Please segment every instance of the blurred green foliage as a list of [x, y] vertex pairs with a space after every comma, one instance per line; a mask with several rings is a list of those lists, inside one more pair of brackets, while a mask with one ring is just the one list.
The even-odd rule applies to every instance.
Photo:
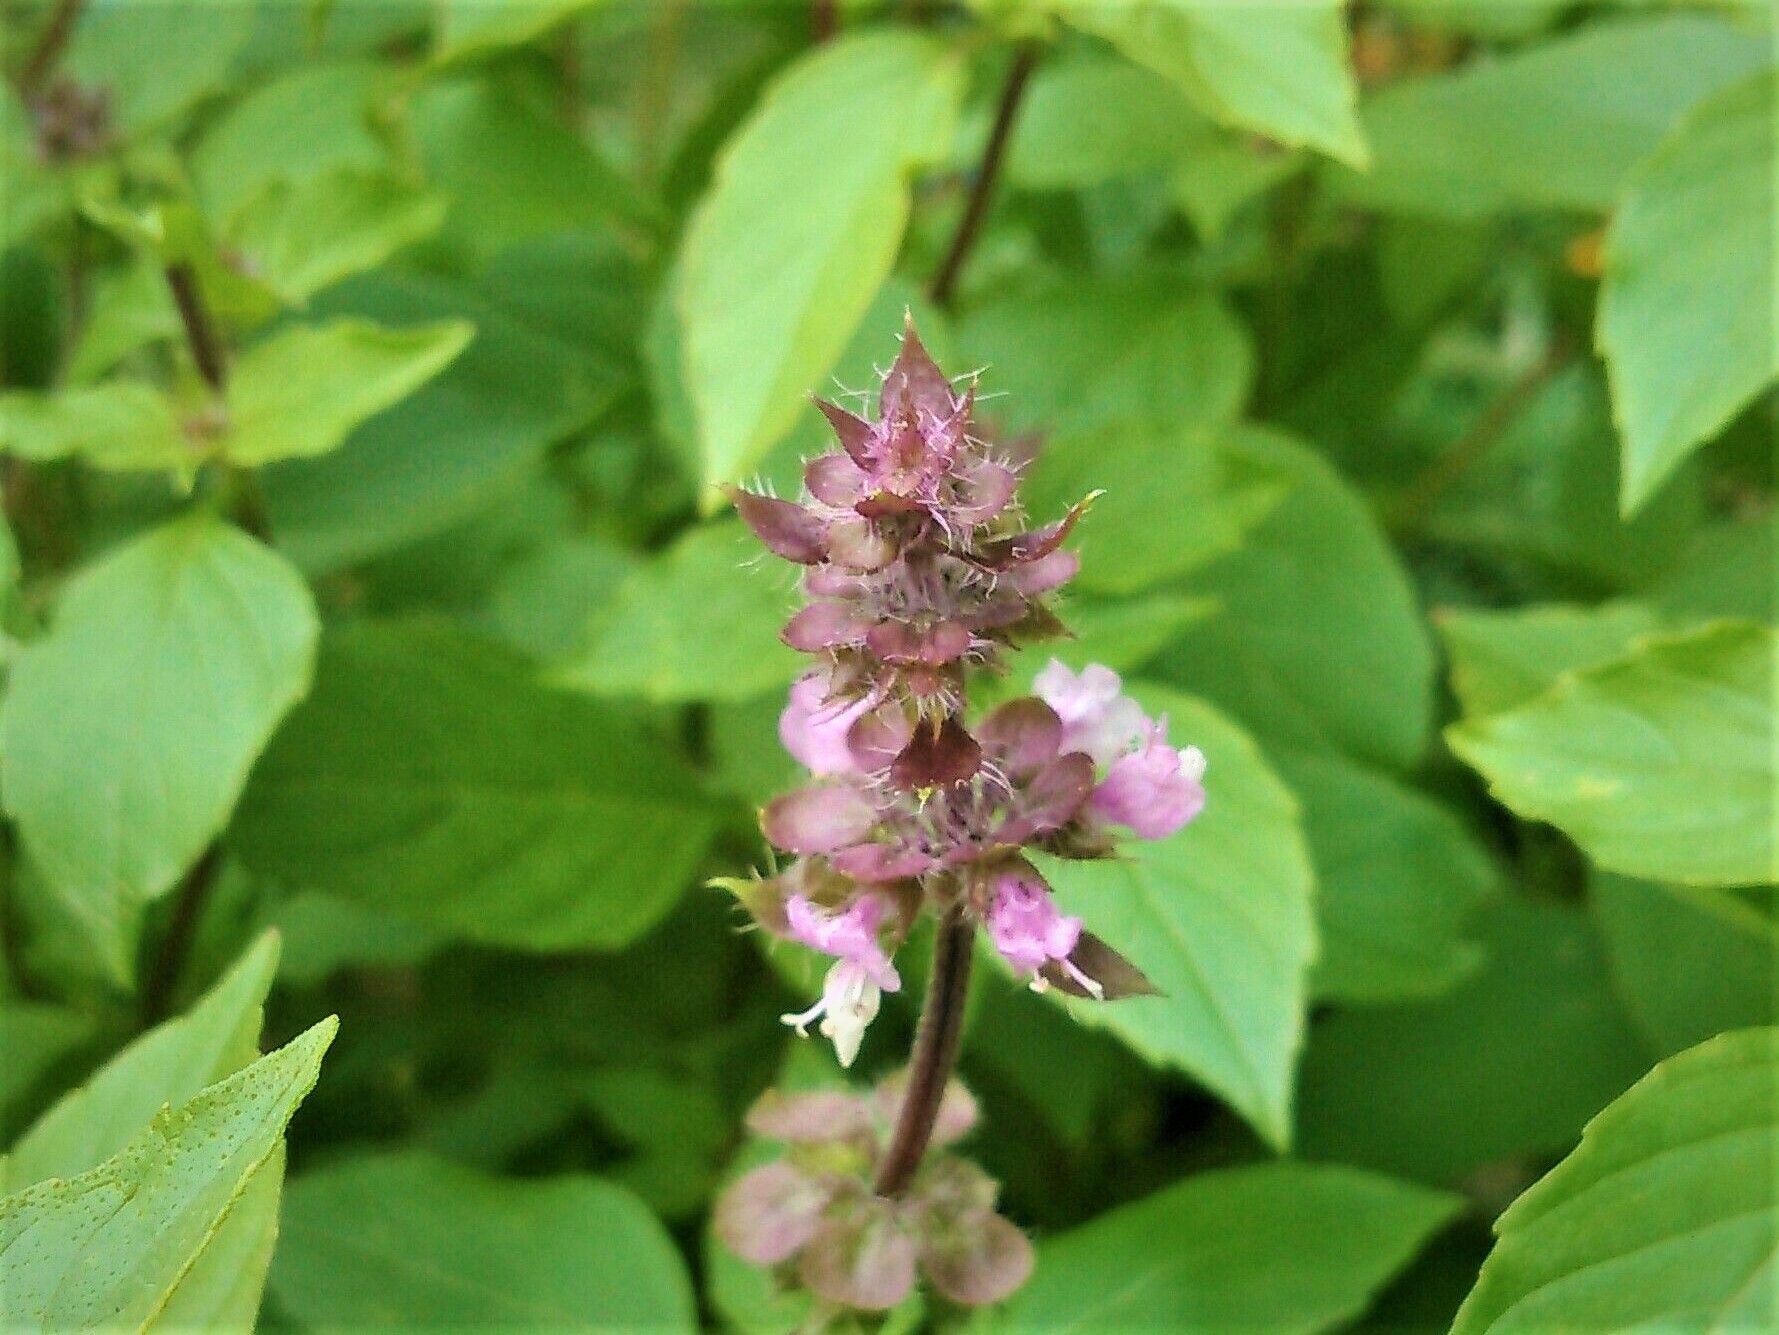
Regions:
[[[1046, 516], [1093, 489], [1061, 658], [1112, 664], [1210, 760], [1206, 818], [1139, 859], [1057, 870], [1058, 893], [1167, 992], [1094, 1010], [1053, 1005], [982, 969], [961, 1063], [986, 1112], [973, 1148], [1039, 1246], [1036, 1278], [1003, 1309], [966, 1320], [934, 1299], [903, 1304], [883, 1328], [1543, 1330], [1772, 1327], [1775, 1238], [1774, 608], [1775, 88], [1771, 12], [1745, 0], [838, 0], [12, 0], [0, 45], [0, 806], [0, 1290], [20, 1327], [470, 1325], [789, 1331], [811, 1314], [704, 1237], [711, 1196], [742, 1166], [740, 1115], [764, 1086], [838, 1078], [776, 1021], [811, 984], [806, 958], [760, 949], [703, 882], [762, 862], [753, 808], [793, 779], [774, 724], [797, 662], [775, 635], [797, 592], [727, 516], [718, 485], [758, 479], [789, 492], [821, 435], [810, 392], [869, 393], [908, 310], [947, 369], [983, 372], [981, 414], [1032, 455], [1027, 499]], [[907, 1047], [911, 987], [873, 1030], [861, 1066], [878, 1075]]]

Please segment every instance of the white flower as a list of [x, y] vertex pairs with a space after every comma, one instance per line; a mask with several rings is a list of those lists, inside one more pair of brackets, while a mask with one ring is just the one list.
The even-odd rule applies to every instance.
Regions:
[[1100, 766], [1110, 765], [1142, 740], [1148, 721], [1137, 703], [1122, 693], [1122, 682], [1117, 673], [1099, 664], [1088, 664], [1078, 676], [1059, 660], [1054, 659], [1034, 678], [1033, 691], [1055, 711], [1064, 725], [1060, 750], [1085, 752]]
[[780, 1019], [806, 1038], [808, 1024], [820, 1019], [819, 1032], [833, 1042], [837, 1057], [842, 1067], [850, 1067], [857, 1056], [866, 1029], [880, 1011], [881, 989], [861, 964], [848, 959], [840, 959], [832, 966], [825, 977], [822, 996], [808, 1011], [782, 1015]]

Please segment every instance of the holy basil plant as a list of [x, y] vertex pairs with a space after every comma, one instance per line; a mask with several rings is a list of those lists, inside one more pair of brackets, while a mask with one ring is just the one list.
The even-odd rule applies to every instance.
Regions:
[[0, 1327], [32, 1331], [463, 1330], [842, 1335], [1137, 1332], [1468, 1335], [1778, 1329], [1773, 1148], [1779, 994], [1776, 138], [1779, 58], [1770, 6], [1713, 0], [3, 0], [0, 28]]

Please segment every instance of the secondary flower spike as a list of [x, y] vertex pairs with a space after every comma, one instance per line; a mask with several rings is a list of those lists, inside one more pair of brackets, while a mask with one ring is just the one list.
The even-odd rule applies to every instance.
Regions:
[[780, 740], [809, 776], [761, 810], [762, 833], [788, 860], [771, 878], [725, 881], [764, 932], [830, 958], [818, 1000], [781, 1018], [801, 1035], [818, 1025], [844, 1068], [855, 1064], [885, 995], [903, 987], [893, 956], [923, 915], [935, 919], [933, 967], [910, 1067], [867, 1100], [839, 1092], [765, 1098], [748, 1120], [756, 1132], [788, 1143], [787, 1156], [741, 1177], [718, 1204], [717, 1232], [735, 1252], [814, 1294], [831, 1311], [883, 1311], [903, 1299], [919, 1274], [954, 1304], [996, 1303], [1026, 1279], [1033, 1254], [1023, 1234], [994, 1211], [995, 1184], [956, 1155], [924, 1153], [961, 1135], [975, 1119], [974, 1103], [947, 1080], [955, 1056], [977, 931], [1027, 985], [1101, 1003], [1156, 991], [1139, 969], [1060, 906], [1042, 868], [1119, 855], [1125, 840], [1172, 838], [1204, 809], [1206, 759], [1196, 747], [1171, 745], [1166, 718], [1151, 718], [1111, 668], [1048, 663], [1027, 695], [972, 716], [967, 689], [971, 670], [1005, 671], [1012, 650], [1067, 634], [1045, 598], [1077, 573], [1079, 559], [1062, 545], [1092, 497], [1043, 525], [1029, 522], [1018, 497], [1018, 468], [976, 431], [974, 379], [958, 385], [941, 373], [910, 326], [870, 413], [820, 403], [838, 447], [809, 462], [799, 500], [733, 491], [739, 513], [772, 552], [802, 566], [805, 602], [781, 632], [785, 642], [816, 660], [793, 686], [779, 721]]

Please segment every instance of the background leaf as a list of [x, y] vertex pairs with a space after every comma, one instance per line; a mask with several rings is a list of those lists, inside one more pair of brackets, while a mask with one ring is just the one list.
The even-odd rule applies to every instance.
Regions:
[[724, 150], [711, 192], [693, 219], [683, 252], [679, 294], [685, 379], [696, 414], [705, 482], [737, 481], [793, 423], [799, 402], [838, 358], [894, 260], [909, 210], [908, 174], [944, 150], [961, 90], [961, 70], [954, 57], [926, 39], [906, 34], [876, 34], [840, 41], [801, 62], [769, 88], [759, 108]]
[[1550, 691], [1515, 711], [1457, 725], [1447, 733], [1454, 750], [1484, 774], [1504, 801], [1529, 818], [1548, 820], [1578, 840], [1605, 869], [1699, 884], [1751, 884], [1775, 879], [1773, 827], [1764, 817], [1774, 809], [1772, 681], [1776, 651], [1772, 630], [1739, 623], [1723, 623], [1688, 634], [1645, 641], [1628, 657], [1560, 679]]
[[543, 1323], [689, 1332], [697, 1328], [689, 1280], [663, 1228], [631, 1194], [618, 1187], [582, 1176], [528, 1181], [496, 1179], [437, 1159], [399, 1154], [350, 1159], [299, 1178], [290, 1187], [283, 1244], [275, 1262], [270, 1287], [280, 1307], [307, 1326], [331, 1327], [379, 1324]]
[[715, 814], [669, 745], [606, 707], [536, 685], [522, 662], [496, 646], [439, 624], [416, 623], [360, 631], [325, 643], [314, 696], [281, 733], [258, 771], [230, 838], [251, 867], [292, 887], [321, 889], [477, 940], [531, 949], [615, 947], [635, 938], [660, 918], [685, 886], [715, 826]]
[[1307, 968], [1317, 948], [1310, 908], [1311, 874], [1294, 802], [1244, 734], [1204, 703], [1166, 689], [1145, 687], [1135, 692], [1150, 714], [1167, 714], [1173, 743], [1199, 745], [1218, 776], [1204, 815], [1180, 833], [1119, 862], [1045, 863], [1044, 869], [1066, 911], [1086, 916], [1095, 932], [1143, 971], [1163, 994], [1098, 1005], [1064, 1003], [1080, 1022], [1108, 1028], [1148, 1060], [1187, 1071], [1235, 1107], [1269, 1143], [1280, 1148], [1289, 1141], [1293, 1070], [1303, 1030]]
[[1779, 359], [1772, 331], [1778, 292], [1771, 249], [1776, 220], [1767, 172], [1774, 155], [1775, 79], [1767, 73], [1724, 90], [1696, 110], [1631, 179], [1608, 239], [1597, 335], [1612, 376], [1615, 413], [1625, 432], [1623, 509], [1632, 514], [1687, 453], [1707, 439], [1779, 373]]
[[0, 775], [8, 811], [19, 822], [26, 849], [49, 883], [84, 920], [109, 968], [127, 978], [130, 922], [141, 905], [166, 891], [224, 825], [256, 756], [287, 709], [307, 691], [318, 626], [308, 590], [285, 561], [236, 529], [209, 518], [191, 517], [162, 527], [108, 554], [64, 591], [52, 630], [17, 657], [0, 717]]
[[1725, 1035], [1663, 1063], [1590, 1123], [1579, 1148], [1518, 1201], [1496, 1224], [1500, 1241], [1454, 1326], [1457, 1334], [1542, 1330], [1557, 1325], [1627, 1329], [1677, 1322], [1758, 1327], [1773, 1314], [1773, 1295], [1762, 1279], [1772, 1268], [1775, 1246], [1773, 1081], [1778, 1073], [1775, 1030], [1755, 1029]]
[[1092, 1224], [1040, 1243], [1035, 1279], [1012, 1301], [997, 1329], [1166, 1329], [1206, 1331], [1255, 1326], [1281, 1332], [1313, 1332], [1341, 1326], [1363, 1310], [1371, 1296], [1452, 1216], [1458, 1203], [1450, 1196], [1348, 1169], [1281, 1163], [1202, 1174], [1107, 1214]]

